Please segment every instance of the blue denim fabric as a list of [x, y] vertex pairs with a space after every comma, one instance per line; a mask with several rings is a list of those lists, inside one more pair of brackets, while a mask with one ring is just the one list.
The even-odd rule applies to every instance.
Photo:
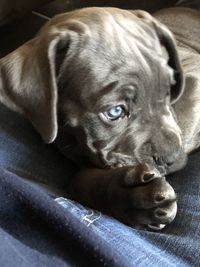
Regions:
[[22, 116], [11, 111], [0, 105], [0, 166], [9, 170], [23, 177], [28, 178], [33, 181], [37, 180], [44, 184], [56, 186], [65, 190], [68, 181], [67, 177], [71, 177], [74, 171], [72, 164], [67, 162], [65, 158], [57, 150], [54, 146], [45, 145], [42, 141], [40, 137], [29, 122]]
[[[133, 229], [125, 225], [114, 219], [99, 212], [88, 209], [79, 204], [67, 199], [63, 198], [63, 194], [56, 194], [55, 201], [61, 205], [71, 216], [76, 218], [81, 226], [85, 226], [93, 237], [105, 244], [114, 255], [118, 255], [120, 262], [119, 266], [139, 266], [156, 266], [160, 267], [177, 266], [200, 266], [200, 164], [200, 152], [191, 155], [187, 167], [181, 171], [171, 175], [168, 179], [175, 189], [178, 196], [178, 213], [175, 221], [160, 232], [149, 232]], [[44, 145], [37, 134], [29, 123], [22, 117], [8, 110], [1, 106], [0, 109], [0, 167], [6, 168], [23, 177], [33, 180], [38, 179], [44, 184], [50, 183], [52, 186], [65, 187], [67, 192], [67, 181], [71, 177], [74, 170], [71, 166], [57, 151], [54, 147]]]
[[62, 198], [58, 198], [55, 200], [72, 213], [97, 235], [107, 242], [112, 248], [114, 250], [129, 263], [127, 266], [164, 266], [181, 266], [200, 266], [200, 177], [200, 170], [198, 162], [200, 161], [200, 152], [192, 156], [188, 165], [184, 170], [173, 175], [168, 179], [175, 189], [178, 195], [178, 213], [175, 221], [160, 232], [147, 232], [130, 228], [111, 218], [96, 211], [89, 210], [78, 204]]

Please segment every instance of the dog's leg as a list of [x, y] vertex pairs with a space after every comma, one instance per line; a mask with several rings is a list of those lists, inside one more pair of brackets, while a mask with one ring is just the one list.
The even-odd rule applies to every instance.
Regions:
[[123, 167], [109, 170], [105, 169], [89, 169], [79, 172], [72, 181], [70, 190], [72, 198], [90, 207], [104, 212], [116, 218], [129, 225], [136, 227], [143, 228], [160, 229], [172, 221], [175, 217], [177, 209], [176, 196], [174, 191], [164, 177], [160, 177], [156, 170], [152, 171], [148, 165], [144, 164], [136, 167]]

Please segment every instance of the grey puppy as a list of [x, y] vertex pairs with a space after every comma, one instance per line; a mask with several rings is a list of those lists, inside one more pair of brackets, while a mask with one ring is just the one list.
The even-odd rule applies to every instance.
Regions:
[[158, 230], [174, 220], [177, 211], [176, 194], [164, 177], [168, 173], [178, 170], [185, 166], [188, 154], [199, 146], [200, 114], [200, 12], [187, 9], [168, 9], [160, 11], [154, 17], [141, 10], [130, 11], [113, 8], [87, 8], [56, 16], [44, 26], [35, 38], [0, 60], [0, 99], [6, 106], [25, 115], [31, 122], [46, 143], [56, 142], [63, 153], [78, 164], [80, 170], [73, 179], [69, 189], [72, 198], [88, 206], [102, 211], [134, 227]]

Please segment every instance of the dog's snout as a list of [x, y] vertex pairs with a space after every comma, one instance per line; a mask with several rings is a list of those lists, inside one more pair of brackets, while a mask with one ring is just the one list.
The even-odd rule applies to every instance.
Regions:
[[168, 158], [164, 159], [163, 157], [153, 156], [152, 158], [154, 163], [160, 172], [161, 174], [165, 175], [169, 168], [175, 164], [176, 160], [175, 156], [174, 158]]
[[157, 156], [153, 156], [152, 159], [153, 159], [153, 163], [154, 163], [161, 174], [165, 175], [166, 171], [166, 165], [164, 163], [163, 159], [161, 159], [161, 158]]
[[166, 134], [165, 132], [165, 135], [160, 136], [159, 139], [155, 140], [153, 140], [152, 146], [154, 155], [157, 155], [152, 157], [154, 157], [154, 160], [155, 162], [158, 166], [162, 166], [169, 167], [174, 164], [179, 157], [181, 153], [182, 149], [181, 143], [179, 140], [179, 136], [178, 136], [175, 134]]
[[162, 158], [156, 157], [158, 156], [153, 156], [153, 159], [157, 166], [161, 166], [165, 165], [169, 167], [174, 164], [175, 160], [174, 158], [173, 160], [167, 159], [166, 161]]
[[169, 116], [171, 120], [166, 120], [162, 119], [155, 121], [154, 125], [151, 129], [151, 136], [149, 140], [146, 144], [148, 143], [148, 149], [143, 147], [141, 151], [145, 151], [150, 157], [150, 161], [152, 161], [155, 167], [157, 167], [162, 174], [164, 175], [179, 162], [180, 159], [183, 152], [181, 134], [180, 130], [176, 124], [173, 118]]
[[168, 167], [172, 166], [175, 162], [175, 160], [171, 161], [166, 162], [166, 164]]

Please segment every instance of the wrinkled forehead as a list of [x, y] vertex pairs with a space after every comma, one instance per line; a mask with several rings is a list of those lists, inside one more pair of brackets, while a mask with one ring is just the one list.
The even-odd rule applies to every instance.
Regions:
[[139, 17], [130, 11], [113, 8], [86, 8], [79, 10], [59, 15], [54, 18], [43, 28], [43, 32], [49, 31], [50, 33], [63, 32], [68, 32], [71, 36], [70, 40], [78, 42], [77, 46], [83, 50], [83, 48], [87, 49], [94, 53], [103, 53], [104, 56], [111, 55], [126, 56], [133, 53], [133, 51], [141, 50], [156, 51], [156, 55], [162, 53], [158, 38], [153, 25], [150, 20], [146, 20]]
[[155, 47], [155, 41], [157, 37], [151, 24], [139, 18], [132, 13], [124, 11], [112, 12], [111, 13], [109, 8], [108, 10], [103, 10], [102, 14], [94, 12], [95, 13], [88, 14], [87, 19], [79, 18], [79, 21], [83, 23], [87, 29], [86, 32], [91, 38], [91, 40], [95, 40], [96, 43], [101, 44], [108, 45], [108, 47], [112, 49], [113, 52], [119, 52], [119, 48], [121, 48], [122, 52], [131, 52], [133, 44], [132, 42], [133, 40], [138, 44], [144, 44], [149, 48]]
[[[125, 14], [123, 13], [116, 13], [104, 12], [103, 16], [99, 16], [99, 13], [91, 13], [92, 17], [87, 15], [79, 18], [77, 24], [74, 22], [77, 27], [83, 28], [81, 33], [76, 34], [75, 40], [71, 48], [71, 56], [66, 58], [66, 65], [67, 65], [72, 67], [70, 69], [66, 66], [66, 78], [71, 85], [75, 88], [81, 83], [83, 97], [85, 94], [85, 90], [87, 90], [87, 96], [91, 93], [96, 92], [117, 81], [123, 83], [124, 83], [132, 77], [132, 79], [140, 77], [140, 78], [144, 84], [146, 78], [148, 82], [152, 80], [152, 75], [156, 75], [158, 66], [164, 67], [167, 66], [167, 59], [163, 57], [163, 53], [161, 46], [152, 26], [148, 23], [139, 19], [129, 12]], [[71, 78], [75, 76], [77, 78], [69, 80], [67, 76]]]
[[[162, 53], [159, 41], [154, 29], [153, 25], [145, 20], [139, 18], [130, 12], [112, 9], [108, 9], [95, 11], [91, 12], [87, 12], [86, 8], [86, 14], [83, 12], [82, 16], [78, 16], [74, 22], [75, 24], [79, 25], [80, 36], [79, 40], [84, 37], [84, 43], [89, 46], [91, 52], [103, 53], [106, 57], [109, 52], [109, 55], [114, 56], [118, 55], [120, 59], [121, 58], [139, 50], [145, 55], [145, 50], [149, 52], [150, 51], [155, 51], [158, 55]], [[71, 22], [72, 30], [73, 28], [73, 23]], [[85, 49], [88, 49], [87, 45]], [[70, 26], [70, 19], [69, 24]]]

